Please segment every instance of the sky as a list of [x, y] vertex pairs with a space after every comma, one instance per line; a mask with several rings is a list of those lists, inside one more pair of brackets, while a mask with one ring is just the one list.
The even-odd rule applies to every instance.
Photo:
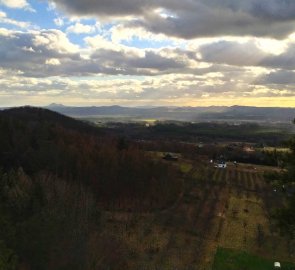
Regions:
[[295, 107], [295, 0], [116, 0], [39, 0], [0, 0], [0, 106], [16, 106], [29, 105], [42, 106], [54, 103], [75, 106], [121, 105], [126, 106], [204, 106], [235, 105]]

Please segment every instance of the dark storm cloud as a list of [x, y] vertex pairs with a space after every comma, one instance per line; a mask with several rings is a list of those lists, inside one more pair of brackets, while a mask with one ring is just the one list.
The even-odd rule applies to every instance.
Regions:
[[258, 78], [257, 77], [256, 84], [268, 85], [272, 84], [277, 85], [295, 85], [295, 72], [286, 70], [281, 70], [273, 72], [262, 76]]
[[282, 38], [294, 31], [295, 11], [295, 0], [222, 0], [184, 0], [180, 1], [172, 0], [123, 0], [119, 1], [115, 0], [54, 0], [53, 2], [59, 7], [74, 15], [87, 16], [97, 16], [109, 19], [116, 17], [132, 16], [137, 18], [126, 24], [130, 27], [136, 27], [140, 26], [155, 33], [161, 33], [172, 36], [188, 39], [199, 37], [230, 35], [274, 36], [272, 37]]

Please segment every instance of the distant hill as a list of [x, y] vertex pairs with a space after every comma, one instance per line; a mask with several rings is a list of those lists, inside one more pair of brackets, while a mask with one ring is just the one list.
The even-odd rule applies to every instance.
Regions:
[[58, 104], [50, 104], [47, 108], [66, 115], [76, 117], [96, 117], [101, 118], [106, 117], [120, 119], [117, 117], [122, 117], [136, 119], [140, 120], [143, 119], [168, 120], [185, 121], [256, 121], [267, 122], [291, 122], [295, 117], [295, 108], [265, 107], [234, 106], [230, 107], [219, 106], [203, 107], [155, 107], [151, 108], [145, 107], [127, 107], [115, 106], [69, 107]]
[[63, 104], [53, 103], [50, 104], [46, 107], [49, 108], [56, 108], [65, 107]]
[[60, 125], [64, 128], [73, 130], [84, 133], [91, 134], [101, 134], [101, 131], [85, 122], [81, 121], [75, 119], [59, 113], [56, 111], [51, 109], [51, 110], [35, 107], [27, 106], [23, 106], [25, 107], [21, 107], [6, 109], [0, 111], [0, 117], [4, 119], [9, 117], [13, 121], [17, 121], [28, 124], [34, 126], [39, 124], [44, 126], [47, 125], [56, 126]]

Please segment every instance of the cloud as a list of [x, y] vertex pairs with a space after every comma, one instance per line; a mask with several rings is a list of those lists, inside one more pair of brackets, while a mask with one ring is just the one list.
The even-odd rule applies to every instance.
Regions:
[[225, 73], [213, 71], [201, 75], [187, 74], [170, 74], [152, 77], [141, 77], [115, 76], [105, 75], [96, 77], [76, 79], [74, 80], [64, 77], [34, 78], [22, 76], [21, 72], [3, 69], [0, 68], [0, 98], [2, 106], [10, 104], [12, 100], [18, 105], [29, 104], [46, 105], [57, 100], [62, 103], [79, 105], [83, 104], [90, 105], [107, 104], [144, 105], [165, 105], [169, 104], [174, 105], [211, 105], [217, 102], [222, 102], [222, 104], [232, 105], [237, 103], [248, 104], [258, 105], [260, 101], [267, 102], [273, 102], [265, 105], [275, 104], [275, 102], [283, 102], [287, 105], [294, 100], [295, 94], [295, 87], [282, 87], [249, 84], [249, 82], [255, 78], [255, 74], [249, 70], [244, 69], [230, 70], [228, 69]]
[[61, 61], [76, 61], [80, 59], [80, 56], [78, 52], [78, 47], [71, 43], [67, 38], [65, 34], [58, 30], [46, 30], [38, 31], [20, 32], [11, 30], [3, 33], [0, 30], [0, 67], [17, 71], [21, 71], [25, 75], [33, 74], [47, 76], [50, 68], [46, 64], [47, 59], [58, 59]]
[[90, 48], [83, 50], [76, 45], [70, 42], [66, 35], [62, 32], [58, 30], [41, 30], [39, 31], [20, 32], [14, 31], [8, 31], [0, 32], [0, 67], [15, 70], [20, 70], [24, 76], [38, 77], [61, 76], [85, 76], [93, 74], [102, 74], [147, 75], [154, 75], [167, 74], [175, 72], [188, 72], [193, 64], [194, 68], [197, 64], [194, 54], [177, 49], [170, 49], [154, 50], [130, 48], [119, 44], [114, 44], [100, 36], [86, 38], [85, 40]]
[[100, 35], [93, 36], [84, 38], [83, 48], [71, 42], [61, 30], [39, 30], [25, 32], [0, 29], [0, 67], [23, 72], [23, 76], [36, 77], [65, 76], [90, 76], [98, 74], [144, 76], [155, 76], [169, 74], [187, 74], [202, 75], [214, 72], [224, 74], [243, 71], [246, 67], [250, 67], [257, 76], [269, 69], [279, 68], [286, 69], [295, 69], [295, 44], [289, 42], [285, 50], [277, 55], [261, 48], [256, 39], [246, 39], [242, 41], [230, 40], [221, 40], [195, 46], [189, 46], [185, 49], [170, 47], [154, 49], [140, 49], [115, 43]]
[[291, 86], [295, 87], [295, 72], [293, 71], [283, 70], [279, 70], [277, 71], [271, 72], [262, 76], [261, 76], [256, 80], [256, 84], [267, 85], [280, 85], [280, 87], [284, 86], [293, 85]]
[[68, 27], [66, 31], [69, 33], [82, 34], [88, 34], [96, 32], [99, 28], [99, 24], [93, 25], [86, 25], [79, 22], [76, 22], [75, 24]]
[[64, 25], [64, 20], [61, 18], [55, 18], [54, 21], [55, 25], [59, 26], [60, 27]]
[[98, 74], [142, 76], [155, 76], [169, 74], [187, 74], [202, 75], [214, 72], [224, 74], [243, 71], [247, 67], [256, 67], [254, 74], [259, 75], [265, 73], [264, 69], [283, 68], [295, 69], [294, 55], [295, 51], [295, 46], [291, 42], [284, 52], [277, 55], [261, 49], [254, 38], [243, 42], [222, 40], [184, 49], [170, 47], [155, 49], [141, 49], [114, 43], [100, 35], [84, 38], [85, 43], [83, 48], [73, 44], [63, 32], [58, 30], [41, 30], [24, 32], [0, 29], [0, 67], [8, 69], [21, 71], [23, 76], [38, 77], [63, 76], [90, 76]]
[[3, 5], [9, 8], [18, 9], [24, 9], [28, 11], [35, 12], [35, 11], [26, 0], [0, 0], [0, 5]]
[[47, 59], [45, 62], [46, 65], [51, 65], [56, 66], [61, 64], [59, 60], [60, 59], [53, 58], [49, 58], [51, 59]]
[[295, 40], [288, 39], [279, 42], [275, 40], [252, 38], [246, 38], [238, 42], [238, 39], [213, 41], [197, 46], [189, 46], [190, 50], [194, 49], [198, 52], [199, 60], [200, 60], [214, 64], [220, 64], [245, 67], [246, 66], [252, 66], [273, 69], [278, 69], [295, 70]]
[[57, 6], [72, 15], [83, 16], [96, 16], [108, 20], [113, 20], [117, 18], [125, 19], [125, 27], [136, 28], [141, 27], [153, 33], [185, 39], [191, 39], [199, 37], [207, 37], [228, 35], [233, 36], [240, 36], [245, 35], [282, 38], [293, 32], [294, 32], [295, 10], [295, 2], [292, 0], [230, 0], [223, 1], [217, 0], [209, 0], [205, 1], [199, 0], [185, 0], [181, 1], [171, 0], [126, 0], [122, 1], [112, 0], [87, 0], [83, 1], [75, 0], [52, 0]]
[[246, 66], [259, 66], [262, 60], [270, 56], [270, 54], [265, 52], [258, 47], [256, 43], [252, 41], [244, 42], [231, 41], [221, 40], [222, 41], [215, 42], [208, 44], [200, 46], [200, 53], [203, 61], [208, 62], [225, 64], [229, 65]]
[[131, 28], [127, 27], [123, 24], [117, 24], [110, 29], [112, 40], [112, 41], [116, 43], [120, 43], [122, 41], [132, 41], [132, 39], [137, 38], [140, 40], [155, 42], [162, 42], [160, 41], [173, 42], [177, 41], [179, 40], [168, 39], [165, 35], [161, 34], [155, 34], [146, 30], [142, 27], [135, 28], [137, 27]]
[[291, 70], [295, 70], [295, 43], [294, 41], [289, 44], [287, 49], [282, 53], [278, 55], [276, 55], [266, 58], [262, 61], [261, 65], [268, 67], [284, 69]]
[[[158, 36], [140, 27], [128, 36], [128, 28], [119, 24], [109, 28], [108, 33], [103, 29], [99, 35], [83, 37], [79, 45], [73, 43], [66, 33], [56, 29], [44, 30], [11, 30], [0, 28], [0, 99], [16, 97], [27, 99], [42, 97], [46, 100], [72, 100], [120, 103], [129, 102], [135, 104], [158, 102], [162, 104], [177, 102], [178, 105], [198, 100], [205, 101], [222, 99], [235, 100], [275, 97], [295, 97], [293, 80], [287, 78], [292, 76], [295, 69], [295, 42], [291, 37], [281, 41], [271, 39], [247, 37], [241, 38], [233, 37], [194, 39], [179, 46], [176, 40], [171, 41], [171, 45], [155, 49], [149, 48], [138, 48], [121, 44], [120, 41], [149, 32], [149, 37]], [[81, 25], [88, 26], [78, 20], [71, 22], [72, 26]], [[172, 12], [168, 14], [158, 11], [163, 16], [173, 16]], [[2, 11], [0, 18], [7, 18], [6, 14]], [[159, 40], [165, 40], [164, 35], [158, 35]], [[271, 51], [267, 45], [275, 45]], [[282, 69], [281, 74], [277, 73], [276, 69]]]

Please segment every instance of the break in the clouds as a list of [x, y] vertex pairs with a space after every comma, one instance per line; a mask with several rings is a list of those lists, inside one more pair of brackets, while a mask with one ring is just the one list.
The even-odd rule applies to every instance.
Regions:
[[55, 0], [45, 1], [23, 0], [0, 0], [0, 105], [5, 106], [26, 104], [45, 105], [52, 102], [79, 105], [121, 104], [126, 105], [232, 105], [295, 106], [295, 84], [294, 80], [295, 66], [295, 0], [206, 0], [157, 0], [84, 0]]

